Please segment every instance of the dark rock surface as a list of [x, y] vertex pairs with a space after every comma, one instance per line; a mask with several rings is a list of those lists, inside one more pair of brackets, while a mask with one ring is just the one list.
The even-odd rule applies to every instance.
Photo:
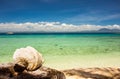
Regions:
[[19, 71], [19, 73], [14, 71], [14, 64], [12, 63], [8, 63], [6, 64], [0, 64], [0, 79], [65, 79], [65, 77], [63, 73], [57, 70], [45, 67], [42, 67], [34, 71], [28, 71], [24, 70], [24, 71], [20, 73]]

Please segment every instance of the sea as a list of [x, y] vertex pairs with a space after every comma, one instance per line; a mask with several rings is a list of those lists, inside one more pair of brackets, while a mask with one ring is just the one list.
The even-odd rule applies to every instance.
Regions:
[[57, 69], [64, 69], [89, 67], [120, 67], [120, 62], [119, 64], [120, 58], [120, 33], [68, 33], [46, 33], [38, 34], [0, 34], [0, 63], [2, 63], [13, 62], [13, 61], [12, 57], [16, 49], [23, 48], [27, 46], [32, 46], [42, 54], [45, 60], [43, 64], [45, 66]]

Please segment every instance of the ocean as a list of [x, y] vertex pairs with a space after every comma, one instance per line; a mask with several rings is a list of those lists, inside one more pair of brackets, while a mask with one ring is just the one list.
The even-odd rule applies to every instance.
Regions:
[[80, 33], [68, 34], [64, 33], [60, 34], [56, 34], [52, 33], [54, 34], [19, 34], [9, 35], [1, 34], [0, 37], [0, 63], [10, 62], [14, 61], [12, 60], [12, 56], [14, 52], [16, 49], [28, 46], [31, 46], [38, 50], [41, 54], [42, 53], [45, 60], [44, 64], [42, 65], [49, 67], [57, 69], [67, 69], [71, 68], [90, 67], [119, 67], [120, 65], [119, 61], [120, 59], [120, 34], [108, 33], [101, 33], [103, 34], [95, 33]]

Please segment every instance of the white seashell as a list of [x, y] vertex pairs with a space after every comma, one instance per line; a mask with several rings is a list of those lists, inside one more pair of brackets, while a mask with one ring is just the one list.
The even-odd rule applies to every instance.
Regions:
[[42, 66], [44, 60], [42, 56], [37, 50], [30, 46], [25, 47], [27, 48], [21, 48], [16, 50], [13, 56], [13, 59], [15, 63], [26, 68], [26, 70], [32, 71], [37, 69]]

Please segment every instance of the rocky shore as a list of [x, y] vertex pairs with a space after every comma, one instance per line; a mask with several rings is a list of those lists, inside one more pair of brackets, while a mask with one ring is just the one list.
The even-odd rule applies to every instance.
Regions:
[[63, 72], [53, 69], [45, 67], [43, 67], [43, 66], [38, 69], [34, 71], [28, 71], [24, 70], [23, 72], [16, 72], [14, 69], [14, 64], [12, 63], [7, 63], [5, 64], [0, 64], [0, 79], [65, 79], [65, 76]]

